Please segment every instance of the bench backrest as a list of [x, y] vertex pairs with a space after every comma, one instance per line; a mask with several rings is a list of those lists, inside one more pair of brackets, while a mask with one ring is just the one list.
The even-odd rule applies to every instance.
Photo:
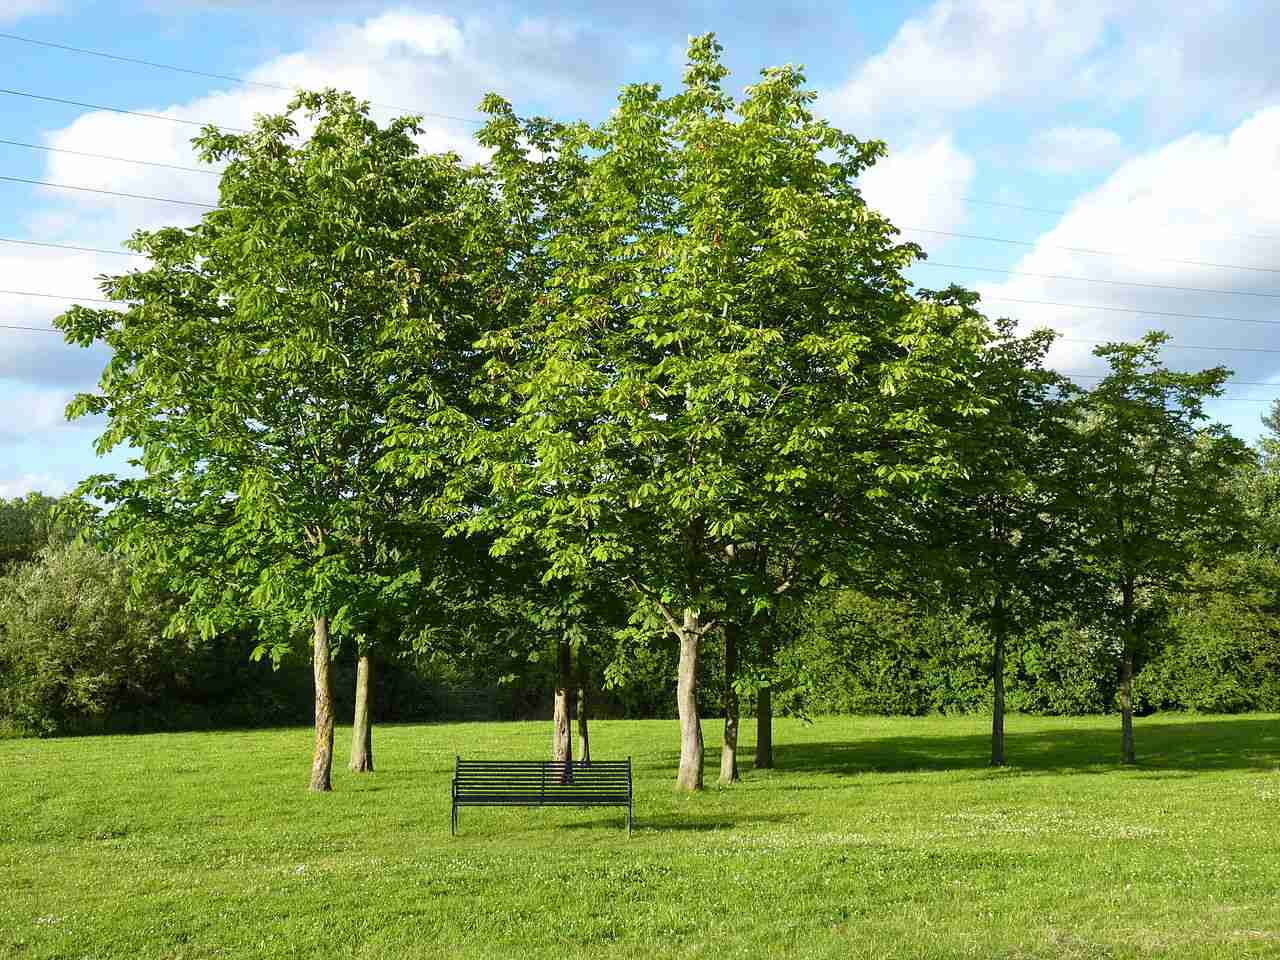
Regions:
[[455, 795], [460, 800], [475, 799], [487, 804], [570, 803], [629, 803], [631, 795], [631, 764], [629, 759], [620, 761], [487, 761], [456, 758]]

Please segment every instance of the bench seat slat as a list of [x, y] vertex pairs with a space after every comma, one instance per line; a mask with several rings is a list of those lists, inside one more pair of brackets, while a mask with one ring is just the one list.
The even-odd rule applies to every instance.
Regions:
[[465, 760], [459, 757], [455, 763], [455, 775], [452, 786], [454, 814], [452, 827], [456, 830], [458, 808], [482, 806], [521, 807], [546, 806], [624, 806], [628, 808], [628, 834], [631, 827], [631, 811], [633, 803], [631, 760], [583, 763], [579, 761]]

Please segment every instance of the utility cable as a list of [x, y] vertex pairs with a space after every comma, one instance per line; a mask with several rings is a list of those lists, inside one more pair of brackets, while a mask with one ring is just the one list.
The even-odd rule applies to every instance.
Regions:
[[0, 138], [0, 144], [42, 151], [139, 165], [173, 170], [219, 176], [224, 172], [218, 169], [193, 167], [110, 155], [35, 144], [19, 141]]
[[1191, 313], [1187, 313], [1098, 305], [1077, 304], [1016, 298], [993, 297], [982, 301], [994, 303], [1011, 303], [1057, 307], [1067, 309], [1078, 309], [1184, 319], [1196, 319], [1269, 325], [1280, 325], [1280, 320], [1271, 320]]
[[[252, 80], [228, 74], [224, 74], [109, 53], [103, 51], [57, 43], [9, 33], [0, 33], [0, 39], [14, 41], [126, 63], [267, 89], [289, 92], [298, 92], [301, 88], [286, 84], [259, 80]], [[447, 114], [415, 110], [370, 100], [370, 105], [403, 113], [421, 115], [481, 126], [488, 121]]]
[[151, 201], [213, 209], [218, 205], [204, 202], [129, 193], [33, 179], [0, 175], [0, 181], [4, 181], [42, 186], [60, 189], [92, 193], [124, 198]]
[[1222, 288], [1201, 288], [1149, 282], [1119, 280], [1032, 272], [994, 268], [971, 265], [961, 265], [938, 262], [926, 259], [915, 262], [911, 267], [922, 266], [974, 271], [1046, 279], [1074, 281], [1101, 284], [1209, 294], [1280, 299], [1280, 292], [1261, 292], [1237, 290]]
[[0, 88], [0, 94], [17, 97], [80, 107], [131, 116], [164, 121], [201, 128], [214, 127], [222, 131], [241, 133], [250, 133], [247, 129], [212, 123], [191, 120], [159, 114], [144, 112], [68, 99]]
[[1045, 244], [1039, 241], [1031, 241], [970, 234], [916, 227], [900, 226], [900, 230], [948, 237], [1006, 244], [1033, 248], [1042, 247], [1089, 255], [1112, 257], [1123, 259], [1142, 260], [1221, 269], [1228, 269], [1264, 273], [1280, 274], [1280, 268], [1272, 268], [1210, 262], [1186, 259], [1149, 256], [1148, 255], [1051, 244]]
[[120, 250], [105, 248], [81, 246], [29, 240], [5, 237], [0, 237], [0, 243], [5, 243], [43, 248], [48, 248], [71, 251], [96, 253], [132, 257], [145, 258], [146, 255], [132, 251]]

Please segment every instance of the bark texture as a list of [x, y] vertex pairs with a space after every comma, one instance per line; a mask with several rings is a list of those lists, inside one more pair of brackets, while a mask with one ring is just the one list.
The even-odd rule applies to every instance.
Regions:
[[1005, 762], [1005, 739], [1004, 735], [1006, 635], [1001, 599], [996, 599], [996, 614], [993, 620], [993, 632], [994, 652], [992, 668], [993, 692], [992, 736], [991, 741], [991, 765], [996, 766], [1003, 766]]
[[315, 712], [315, 738], [311, 776], [309, 787], [310, 791], [323, 792], [332, 790], [331, 774], [334, 739], [334, 716], [331, 675], [329, 623], [327, 616], [314, 617], [313, 632], [313, 665]]
[[701, 627], [699, 614], [691, 609], [685, 609], [681, 633], [677, 691], [677, 704], [681, 730], [681, 755], [675, 789], [680, 792], [695, 792], [703, 789], [704, 746], [697, 701], [697, 681], [699, 646]]
[[358, 657], [351, 749], [349, 768], [354, 773], [372, 773], [374, 768], [371, 736], [372, 732], [371, 711], [371, 691], [373, 667], [370, 655], [364, 652]]
[[[766, 683], [757, 693], [757, 736], [755, 756], [755, 769], [772, 769], [774, 765], [773, 754], [771, 690]], [[767, 670], [772, 666], [772, 637], [767, 628], [762, 628], [761, 633], [761, 661]]]
[[734, 685], [739, 667], [738, 631], [736, 623], [726, 622], [724, 628], [725, 656], [724, 731], [719, 780], [720, 784], [732, 784], [739, 780], [737, 753], [740, 710], [739, 699]]
[[572, 743], [571, 730], [573, 710], [572, 703], [573, 695], [572, 652], [568, 640], [563, 640], [558, 643], [557, 654], [558, 669], [553, 708], [553, 728], [552, 759], [556, 761], [572, 761]]
[[1133, 712], [1132, 685], [1134, 673], [1134, 650], [1135, 646], [1134, 623], [1134, 585], [1130, 582], [1125, 582], [1122, 587], [1123, 650], [1122, 654], [1120, 686], [1118, 693], [1122, 722], [1122, 762], [1126, 764], [1136, 764], [1133, 728]]
[[1134, 743], [1132, 689], [1134, 660], [1131, 649], [1125, 649], [1121, 666], [1121, 681], [1118, 696], [1121, 709], [1122, 727], [1122, 762], [1126, 764], [1136, 764], [1136, 756]]
[[579, 658], [579, 686], [577, 702], [578, 754], [580, 762], [589, 764], [591, 759], [590, 752], [588, 698], [588, 691], [590, 683], [590, 676], [580, 651]]

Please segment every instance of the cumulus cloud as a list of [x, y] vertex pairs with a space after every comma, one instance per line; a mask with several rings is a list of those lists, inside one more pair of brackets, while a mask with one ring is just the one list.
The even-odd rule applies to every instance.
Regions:
[[1129, 0], [938, 0], [902, 25], [885, 49], [861, 63], [825, 98], [832, 115], [856, 132], [881, 136], [897, 130], [947, 124], [959, 114], [979, 108], [1045, 110], [1066, 102], [1086, 102], [1115, 112], [1138, 106], [1160, 131], [1174, 129], [1180, 122], [1210, 114], [1229, 121], [1274, 102], [1280, 94], [1280, 62], [1273, 53], [1280, 43], [1280, 22], [1271, 3], [1260, 0], [1209, 0], [1205, 3], [1166, 5], [1153, 17], [1150, 4]]
[[1123, 140], [1115, 131], [1097, 127], [1059, 126], [1037, 132], [1032, 138], [1030, 146], [1030, 160], [1035, 167], [1057, 173], [1075, 173], [1106, 169], [1114, 166], [1125, 156], [1127, 149]]
[[906, 123], [914, 124], [977, 107], [998, 98], [1036, 98], [1059, 83], [1078, 61], [1098, 46], [1105, 34], [1108, 4], [1099, 0], [985, 0], [939, 0], [921, 14], [906, 21], [885, 49], [864, 62], [844, 84], [827, 95], [826, 108], [855, 132], [870, 126], [869, 134]]
[[975, 171], [974, 161], [956, 146], [948, 134], [926, 142], [891, 151], [887, 157], [863, 174], [858, 182], [869, 204], [886, 215], [899, 227], [925, 226], [940, 230], [950, 230], [964, 222], [967, 210], [962, 196]]
[[[1030, 273], [1091, 277], [1113, 282], [1100, 284], [1021, 276], [979, 287], [990, 313], [1018, 317], [1025, 327], [1050, 326], [1076, 339], [1132, 339], [1153, 328], [1167, 330], [1175, 341], [1198, 346], [1272, 348], [1274, 343], [1280, 282], [1280, 107], [1257, 112], [1225, 135], [1190, 134], [1126, 162], [1095, 190], [1082, 197], [1013, 269]], [[1197, 369], [1221, 363], [1234, 369], [1239, 380], [1270, 380], [1277, 372], [1280, 354], [1167, 349], [1170, 364]], [[1101, 369], [1089, 343], [1064, 342], [1057, 345], [1051, 359], [1059, 369], [1089, 373]], [[1248, 436], [1256, 433], [1256, 405], [1242, 410], [1241, 428]], [[1020, 299], [1105, 307], [1098, 310], [1010, 302]], [[1214, 320], [1139, 314], [1128, 310], [1237, 318]], [[1088, 250], [1126, 253], [1125, 257], [1099, 256]], [[1167, 286], [1211, 291], [1170, 290]]]
[[[39, 188], [25, 225], [28, 239], [114, 249], [135, 230], [193, 223], [217, 197], [217, 177], [203, 169], [189, 142], [203, 123], [245, 128], [257, 114], [282, 110], [292, 95], [288, 88], [344, 87], [373, 102], [380, 121], [405, 112], [424, 112], [422, 146], [428, 150], [452, 150], [472, 161], [484, 155], [474, 139], [475, 123], [452, 118], [477, 118], [475, 108], [484, 93], [494, 89], [511, 97], [519, 110], [534, 111], [552, 99], [563, 109], [581, 113], [594, 91], [613, 89], [626, 60], [621, 48], [576, 25], [528, 17], [511, 26], [476, 17], [463, 19], [400, 8], [312, 35], [306, 47], [263, 63], [245, 77], [256, 84], [221, 89], [183, 103], [130, 104], [133, 108], [187, 122], [173, 123], [95, 110], [44, 136], [45, 144], [63, 151], [117, 155], [169, 166], [145, 166], [62, 152], [48, 153], [45, 179], [97, 189], [187, 201], [192, 205]], [[0, 244], [0, 273], [7, 288], [75, 297], [97, 297], [97, 275], [122, 272], [136, 262], [121, 257]], [[86, 388], [96, 380], [106, 358], [101, 350], [82, 351], [47, 333], [6, 331], [0, 356], [0, 376], [32, 383]], [[0, 323], [44, 327], [68, 302], [34, 297], [0, 296]]]

